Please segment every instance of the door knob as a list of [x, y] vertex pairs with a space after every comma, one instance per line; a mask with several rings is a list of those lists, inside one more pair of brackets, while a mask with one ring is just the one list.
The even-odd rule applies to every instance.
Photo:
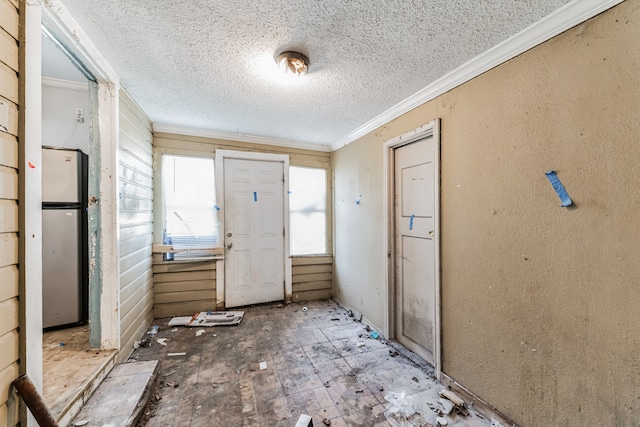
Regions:
[[230, 244], [229, 242], [226, 246], [226, 249], [229, 250], [231, 249], [233, 244], [232, 243], [231, 241]]

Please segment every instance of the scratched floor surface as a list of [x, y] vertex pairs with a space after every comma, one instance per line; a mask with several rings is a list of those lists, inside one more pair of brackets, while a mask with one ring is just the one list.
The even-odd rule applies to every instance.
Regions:
[[[312, 415], [314, 426], [390, 426], [384, 412], [405, 405], [413, 406], [412, 425], [436, 425], [437, 414], [430, 407], [442, 409], [437, 393], [443, 387], [432, 378], [433, 370], [426, 364], [412, 362], [401, 354], [394, 356], [394, 349], [381, 339], [371, 339], [363, 324], [348, 316], [348, 312], [331, 300], [306, 303], [307, 311], [302, 311], [302, 304], [260, 306], [245, 308], [245, 316], [240, 326], [201, 328], [169, 328], [167, 319], [155, 320], [160, 329], [156, 338], [167, 338], [166, 347], [153, 340], [150, 347], [142, 347], [134, 351], [132, 360], [160, 360], [160, 372], [141, 426], [221, 426], [230, 427], [253, 426], [259, 427], [282, 426], [293, 427], [301, 414]], [[456, 415], [445, 416], [450, 426], [491, 426], [490, 422], [471, 411], [468, 417]]]

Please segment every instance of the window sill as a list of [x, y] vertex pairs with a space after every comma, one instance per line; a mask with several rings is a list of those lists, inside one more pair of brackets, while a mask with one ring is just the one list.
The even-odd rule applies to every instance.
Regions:
[[331, 254], [311, 254], [307, 255], [290, 255], [290, 258], [312, 258], [329, 257], [333, 257], [333, 255]]
[[211, 256], [213, 257], [208, 257], [188, 259], [182, 259], [167, 261], [162, 261], [154, 262], [154, 265], [159, 265], [180, 264], [185, 264], [205, 262], [215, 261], [219, 260], [223, 260], [225, 258], [222, 256]]

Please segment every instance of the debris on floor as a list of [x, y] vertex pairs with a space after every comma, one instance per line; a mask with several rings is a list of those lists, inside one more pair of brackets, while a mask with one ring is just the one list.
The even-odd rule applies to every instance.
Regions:
[[198, 326], [202, 327], [223, 326], [234, 326], [240, 324], [244, 315], [244, 311], [209, 311], [207, 312], [199, 312], [190, 317], [187, 316], [175, 317], [170, 320], [168, 324], [169, 327], [179, 326], [192, 327]]
[[205, 331], [204, 329], [201, 329], [197, 331], [196, 332], [195, 336], [197, 336], [197, 337], [202, 335], [206, 332]]
[[[349, 318], [348, 310], [329, 300], [295, 303], [278, 308], [276, 304], [247, 307], [241, 328], [219, 328], [212, 331], [197, 325], [196, 329], [180, 327], [172, 334], [167, 326], [169, 319], [159, 319], [160, 335], [169, 337], [169, 348], [156, 345], [134, 350], [134, 356], [141, 359], [160, 358], [163, 380], [151, 394], [152, 400], [141, 427], [162, 427], [170, 425], [211, 425], [211, 413], [224, 418], [228, 426], [254, 425], [271, 426], [294, 426], [301, 414], [308, 414], [306, 426], [375, 425], [437, 427], [436, 417], [444, 419], [449, 427], [489, 427], [489, 419], [477, 416], [471, 405], [469, 417], [461, 419], [452, 400], [437, 394], [444, 386], [434, 381], [433, 368], [417, 358], [411, 359], [410, 352], [380, 335], [375, 340], [371, 335], [375, 328], [366, 328], [355, 311]], [[202, 395], [203, 387], [222, 398], [211, 399]], [[193, 339], [198, 330], [207, 330], [199, 339]], [[171, 387], [170, 382], [181, 382], [178, 388]], [[447, 402], [453, 406], [447, 415]], [[168, 357], [169, 353], [187, 357]]]
[[296, 427], [313, 427], [313, 424], [311, 416], [303, 414], [301, 414], [295, 426]]
[[[445, 409], [444, 413], [449, 414], [453, 409], [458, 414], [462, 416], [467, 416], [469, 413], [465, 403], [463, 399], [458, 396], [457, 394], [452, 391], [447, 389], [444, 389], [439, 392], [439, 396], [441, 397], [441, 402]], [[449, 405], [444, 406], [446, 401], [450, 402], [454, 406], [447, 412], [446, 410]]]

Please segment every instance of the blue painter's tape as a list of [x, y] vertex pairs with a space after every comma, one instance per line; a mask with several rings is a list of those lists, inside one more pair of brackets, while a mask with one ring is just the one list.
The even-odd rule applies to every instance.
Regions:
[[292, 191], [290, 190], [286, 192], [290, 195], [292, 194]]
[[545, 173], [545, 174], [559, 197], [562, 203], [561, 204], [562, 207], [566, 207], [572, 205], [573, 203], [567, 192], [557, 176], [555, 171], [552, 170]]
[[359, 205], [362, 197], [362, 195], [358, 195], [358, 197], [355, 203], [357, 204], [355, 205]]
[[214, 208], [216, 211], [220, 211], [221, 210], [219, 206], [217, 205], [215, 205]]
[[254, 202], [257, 202], [257, 192], [253, 192]]
[[412, 230], [413, 228], [415, 216], [413, 213], [410, 218], [409, 225], [409, 230]]

